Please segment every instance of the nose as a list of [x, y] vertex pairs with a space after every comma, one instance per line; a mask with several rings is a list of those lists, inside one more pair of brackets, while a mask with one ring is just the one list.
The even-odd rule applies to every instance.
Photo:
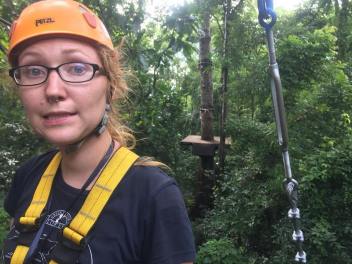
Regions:
[[48, 102], [52, 103], [56, 103], [65, 99], [67, 95], [66, 86], [65, 88], [65, 83], [61, 78], [58, 72], [54, 70], [53, 70], [48, 73], [48, 78], [45, 84], [45, 94]]

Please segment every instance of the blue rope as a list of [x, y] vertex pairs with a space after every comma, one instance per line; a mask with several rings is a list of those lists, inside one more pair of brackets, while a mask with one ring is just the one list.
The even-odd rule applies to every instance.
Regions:
[[276, 23], [277, 17], [276, 12], [275, 14], [273, 0], [258, 0], [258, 6], [259, 14], [258, 19], [261, 26], [265, 28], [267, 31], [271, 30], [275, 23]]

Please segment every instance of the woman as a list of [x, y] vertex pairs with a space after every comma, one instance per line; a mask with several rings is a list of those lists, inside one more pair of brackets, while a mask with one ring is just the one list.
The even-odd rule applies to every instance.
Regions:
[[118, 53], [114, 51], [111, 40], [102, 22], [85, 5], [69, 0], [44, 0], [33, 4], [24, 9], [19, 18], [13, 23], [8, 56], [12, 67], [10, 74], [18, 86], [18, 93], [33, 130], [57, 148], [28, 161], [17, 170], [12, 186], [5, 201], [5, 208], [13, 219], [12, 227], [4, 243], [3, 262], [10, 263], [193, 263], [195, 256], [194, 243], [190, 224], [181, 194], [174, 181], [162, 172], [153, 162], [141, 159], [128, 149], [134, 139], [127, 129], [118, 122], [116, 110], [112, 106], [113, 100], [123, 98], [128, 90], [119, 63]]

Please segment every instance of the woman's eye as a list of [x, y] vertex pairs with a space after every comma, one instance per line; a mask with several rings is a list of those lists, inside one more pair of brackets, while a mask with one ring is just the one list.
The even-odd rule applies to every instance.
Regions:
[[24, 71], [24, 75], [28, 77], [38, 77], [44, 75], [45, 75], [45, 73], [41, 68], [37, 67], [30, 66], [30, 67], [25, 68]]
[[70, 66], [67, 70], [68, 73], [74, 75], [82, 75], [86, 73], [87, 71], [87, 66], [83, 64], [72, 64], [74, 65], [70, 65]]

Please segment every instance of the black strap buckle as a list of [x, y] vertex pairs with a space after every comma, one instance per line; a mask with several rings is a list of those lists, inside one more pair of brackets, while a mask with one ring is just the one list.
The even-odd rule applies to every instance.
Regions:
[[55, 247], [51, 253], [50, 255], [52, 260], [56, 261], [57, 263], [64, 264], [75, 264], [83, 250], [86, 246], [86, 242], [84, 238], [79, 246], [78, 245], [72, 241], [68, 239], [63, 236], [62, 232], [60, 232], [59, 241], [59, 242]]
[[15, 225], [15, 229], [19, 232], [19, 236], [17, 240], [18, 241], [18, 245], [23, 245], [30, 246], [35, 236], [39, 229], [40, 223], [42, 221], [38, 220], [35, 225], [26, 225], [19, 223], [21, 222], [17, 222], [13, 225]]

